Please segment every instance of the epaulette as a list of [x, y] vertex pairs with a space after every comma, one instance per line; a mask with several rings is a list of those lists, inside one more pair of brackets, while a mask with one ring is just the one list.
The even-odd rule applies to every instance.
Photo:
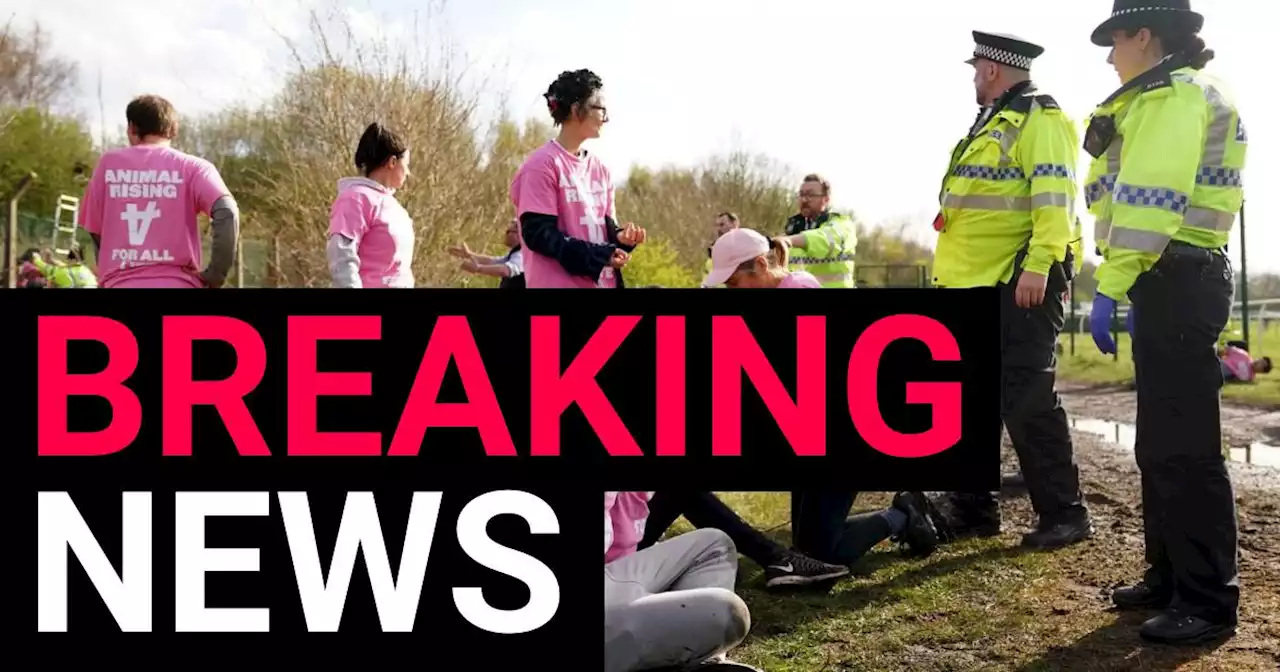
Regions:
[[1045, 94], [1028, 94], [1019, 96], [1009, 103], [1008, 109], [1024, 114], [1029, 114], [1034, 103], [1043, 109], [1054, 110], [1059, 110], [1060, 106], [1052, 96]]

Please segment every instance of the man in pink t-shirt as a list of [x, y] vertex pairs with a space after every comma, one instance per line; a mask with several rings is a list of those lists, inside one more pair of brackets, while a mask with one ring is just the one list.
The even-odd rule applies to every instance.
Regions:
[[[169, 144], [177, 136], [178, 118], [171, 103], [157, 96], [144, 96], [131, 101], [126, 110], [130, 147], [107, 151], [98, 162], [81, 207], [79, 224], [91, 235], [97, 249], [97, 265], [101, 288], [182, 288], [221, 287], [235, 260], [239, 227], [238, 206], [212, 163], [176, 150]], [[210, 216], [213, 241], [209, 266], [201, 271], [202, 249], [197, 214]]]
[[624, 288], [621, 272], [629, 260], [631, 252], [646, 239], [643, 229], [630, 225], [622, 229], [616, 222], [615, 192], [609, 171], [599, 159], [581, 147], [586, 140], [599, 137], [608, 117], [601, 92], [602, 80], [588, 70], [562, 73], [545, 95], [554, 123], [562, 128], [558, 136], [527, 157], [512, 180], [510, 195], [520, 222], [526, 288]]

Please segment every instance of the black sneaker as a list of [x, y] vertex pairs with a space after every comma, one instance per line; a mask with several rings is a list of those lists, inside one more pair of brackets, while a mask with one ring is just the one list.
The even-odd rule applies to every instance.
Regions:
[[850, 573], [848, 567], [821, 562], [792, 550], [778, 561], [765, 568], [766, 588], [803, 586], [844, 577]]
[[924, 557], [932, 554], [939, 542], [938, 531], [929, 514], [930, 504], [926, 496], [919, 492], [904, 492], [894, 496], [893, 507], [908, 515], [907, 522], [902, 532], [894, 537], [893, 541], [906, 544], [914, 556]]

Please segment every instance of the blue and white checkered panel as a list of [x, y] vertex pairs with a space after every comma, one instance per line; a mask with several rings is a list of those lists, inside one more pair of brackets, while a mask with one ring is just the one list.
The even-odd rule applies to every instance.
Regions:
[[1059, 164], [1038, 164], [1034, 166], [1032, 178], [1040, 178], [1044, 177], [1053, 178], [1067, 178], [1069, 179], [1073, 177], [1073, 171], [1067, 166]]
[[1116, 203], [1167, 210], [1180, 215], [1185, 215], [1189, 205], [1189, 195], [1167, 188], [1138, 187], [1126, 184], [1117, 184], [1113, 199]]
[[1008, 167], [1002, 168], [974, 165], [959, 165], [953, 171], [953, 175], [957, 177], [997, 181], [1026, 179], [1024, 171], [1019, 167]]
[[1085, 190], [1086, 203], [1086, 207], [1091, 207], [1093, 203], [1100, 201], [1103, 197], [1112, 192], [1114, 188], [1117, 178], [1117, 174], [1109, 174], [1101, 177], [1096, 181], [1088, 185]]
[[1223, 167], [1211, 167], [1202, 167], [1196, 177], [1196, 183], [1199, 185], [1211, 186], [1242, 187], [1241, 170]]

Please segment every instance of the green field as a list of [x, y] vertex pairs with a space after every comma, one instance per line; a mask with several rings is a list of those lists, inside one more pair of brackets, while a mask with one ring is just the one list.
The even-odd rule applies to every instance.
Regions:
[[[884, 544], [857, 564], [854, 577], [839, 582], [828, 592], [769, 592], [762, 588], [762, 570], [744, 557], [740, 563], [738, 592], [751, 609], [752, 628], [748, 640], [730, 657], [772, 672], [798, 672], [1015, 670], [1021, 672], [1117, 670], [1148, 672], [1171, 670], [1214, 670], [1226, 672], [1265, 670], [1278, 649], [1245, 633], [1216, 653], [1212, 647], [1150, 647], [1141, 645], [1135, 630], [1148, 613], [1115, 614], [1107, 609], [1099, 587], [1119, 585], [1142, 573], [1141, 550], [1131, 540], [1139, 538], [1140, 517], [1111, 523], [1104, 503], [1093, 507], [1108, 529], [1094, 541], [1052, 553], [1027, 553], [1017, 547], [1017, 523], [1000, 537], [941, 546], [930, 559], [906, 559]], [[719, 492], [720, 498], [747, 520], [787, 545], [788, 493]], [[1244, 567], [1250, 589], [1245, 619], [1267, 621], [1276, 604], [1273, 591], [1253, 587], [1261, 580], [1252, 564]], [[863, 492], [855, 508], [863, 511], [888, 504], [887, 495]], [[692, 529], [682, 517], [666, 536]], [[1265, 638], [1280, 631], [1264, 621], [1260, 635]], [[1012, 507], [1026, 507], [1025, 497]]]
[[[1061, 337], [1064, 353], [1059, 360], [1058, 375], [1061, 380], [1103, 384], [1125, 384], [1133, 381], [1132, 349], [1128, 334], [1121, 333], [1118, 340], [1119, 358], [1100, 354], [1088, 333], [1075, 334], [1074, 355], [1071, 349], [1070, 334]], [[1254, 384], [1234, 384], [1223, 387], [1223, 397], [1238, 402], [1280, 406], [1280, 371], [1258, 376]], [[1256, 321], [1250, 335], [1252, 355], [1256, 358], [1268, 356], [1280, 361], [1280, 325], [1272, 324], [1264, 331], [1259, 332]], [[1240, 327], [1233, 324], [1226, 329], [1230, 340], [1239, 339]]]

